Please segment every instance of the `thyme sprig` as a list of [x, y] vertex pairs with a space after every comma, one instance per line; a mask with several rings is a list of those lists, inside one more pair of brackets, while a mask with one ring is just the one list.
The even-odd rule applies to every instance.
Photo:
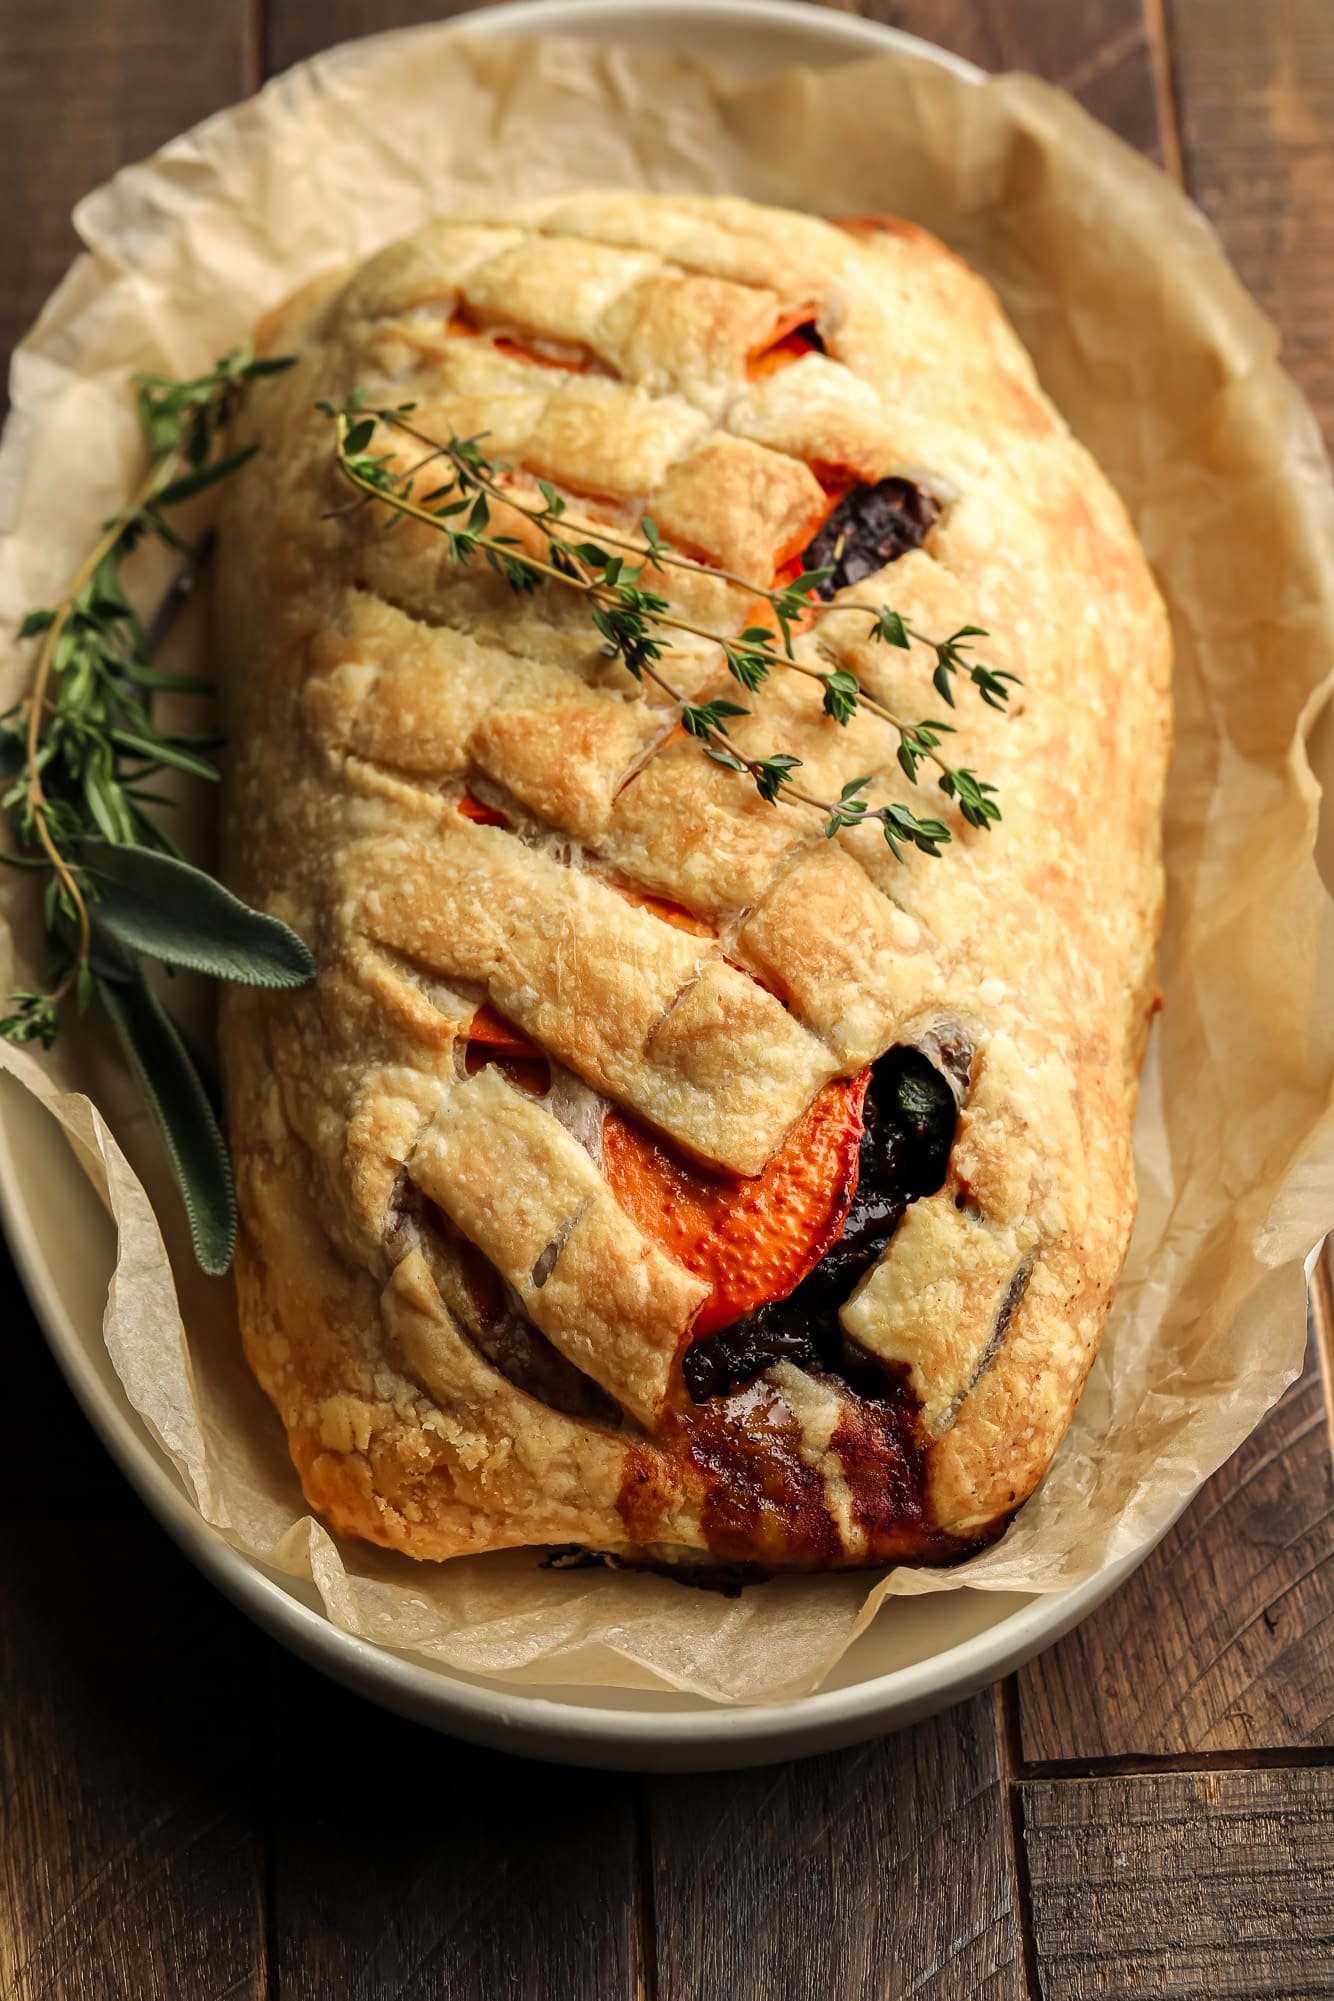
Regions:
[[[949, 706], [954, 707], [953, 680], [963, 672], [990, 707], [1005, 709], [1010, 688], [1020, 677], [968, 657], [974, 639], [988, 637], [984, 628], [966, 624], [942, 640], [933, 639], [888, 607], [873, 607], [857, 601], [836, 602], [813, 599], [808, 593], [834, 574], [831, 566], [803, 572], [779, 587], [763, 587], [725, 567], [708, 564], [673, 549], [663, 539], [651, 517], [642, 516], [640, 542], [599, 523], [600, 555], [608, 548], [630, 555], [656, 570], [671, 568], [730, 583], [771, 605], [780, 632], [786, 664], [829, 682], [833, 677], [800, 668], [794, 657], [792, 634], [800, 626], [836, 615], [866, 618], [872, 636], [906, 651], [914, 641], [936, 654], [932, 682]], [[410, 481], [423, 466], [441, 458], [449, 460], [465, 487], [474, 487], [550, 533], [567, 512], [567, 504], [547, 480], [537, 480], [542, 505], [527, 505], [497, 477], [508, 469], [490, 464], [477, 448], [480, 441], [451, 439], [443, 446], [407, 420], [413, 405], [375, 411], [376, 418], [427, 446], [429, 456], [409, 472]], [[690, 633], [700, 630], [682, 621], [671, 621]], [[837, 701], [826, 708], [838, 720]], [[772, 643], [773, 635], [759, 628], [763, 640]], [[720, 635], [713, 635], [724, 647], [730, 643]], [[745, 665], [736, 677], [745, 683]]]
[[[995, 787], [942, 755], [942, 742], [954, 726], [940, 719], [907, 720], [866, 691], [856, 675], [823, 647], [818, 668], [797, 656], [792, 639], [798, 627], [841, 615], [863, 620], [870, 638], [907, 650], [915, 642], [934, 652], [933, 686], [951, 708], [955, 705], [954, 682], [962, 675], [992, 709], [1004, 710], [1018, 677], [973, 658], [973, 640], [987, 636], [980, 627], [964, 626], [940, 641], [923, 633], [890, 607], [811, 597], [832, 571], [808, 570], [780, 586], [763, 587], [731, 571], [699, 562], [671, 548], [649, 516], [640, 518], [641, 542], [599, 525], [597, 539], [571, 540], [563, 530], [568, 504], [546, 479], [536, 482], [540, 502], [528, 502], [502, 482], [507, 469], [484, 454], [481, 438], [435, 440], [410, 421], [414, 405], [370, 409], [357, 394], [344, 405], [319, 405], [335, 421], [337, 462], [364, 504], [379, 500], [394, 510], [390, 526], [407, 516], [444, 533], [454, 562], [466, 565], [481, 557], [521, 594], [547, 581], [582, 592], [607, 648], [637, 680], [651, 680], [677, 709], [682, 724], [715, 762], [750, 777], [762, 799], [806, 805], [822, 812], [826, 836], [867, 821], [879, 821], [885, 840], [899, 859], [908, 844], [933, 857], [952, 836], [945, 823], [896, 803], [874, 808], [862, 796], [871, 774], [849, 781], [835, 801], [817, 798], [791, 779], [802, 760], [781, 750], [764, 757], [746, 757], [731, 739], [729, 724], [750, 711], [723, 697], [691, 702], [669, 681], [660, 664], [670, 657], [673, 633], [718, 645], [729, 674], [745, 690], [755, 693], [779, 666], [820, 683], [823, 711], [842, 726], [862, 707], [896, 730], [898, 765], [914, 785], [924, 764], [935, 766], [937, 787], [955, 800], [966, 823], [985, 831], [1002, 817]], [[750, 624], [738, 633], [724, 633], [685, 617], [645, 578], [674, 568], [732, 583], [771, 607], [775, 628]], [[508, 508], [540, 532], [546, 543], [545, 559], [493, 526], [492, 505]], [[402, 470], [392, 452], [372, 450], [381, 425], [420, 442], [426, 455]], [[441, 465], [446, 477], [424, 494], [416, 490], [425, 468]]]
[[[143, 957], [249, 983], [296, 986], [313, 977], [314, 963], [301, 940], [276, 919], [248, 909], [209, 876], [189, 865], [150, 808], [173, 804], [151, 782], [166, 771], [214, 781], [218, 773], [205, 754], [221, 741], [212, 731], [164, 729], [154, 716], [159, 693], [208, 694], [207, 682], [157, 667], [155, 652], [197, 577], [207, 549], [188, 540], [169, 515], [245, 464], [257, 447], [225, 449], [225, 429], [244, 385], [291, 365], [285, 358], [256, 359], [248, 344], [228, 354], [206, 376], [180, 381], [145, 373], [134, 380], [147, 466], [131, 500], [108, 521], [57, 604], [28, 613], [18, 637], [39, 640], [30, 691], [0, 717], [0, 771], [9, 782], [1, 800], [14, 846], [0, 861], [41, 874], [50, 983], [11, 994], [0, 1037], [15, 1043], [53, 1044], [68, 1000], [83, 1014], [97, 998], [113, 1023], [151, 1111], [162, 1129], [184, 1194], [197, 1256], [206, 1270], [222, 1270], [230, 1257], [236, 1219], [230, 1167], [199, 1061], [144, 978]], [[185, 560], [156, 615], [145, 624], [128, 593], [121, 566], [150, 538]]]

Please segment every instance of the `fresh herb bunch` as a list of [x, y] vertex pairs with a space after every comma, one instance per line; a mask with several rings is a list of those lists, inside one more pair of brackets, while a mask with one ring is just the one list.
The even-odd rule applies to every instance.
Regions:
[[[314, 963], [302, 940], [276, 919], [251, 910], [181, 856], [169, 833], [146, 809], [173, 804], [150, 783], [166, 769], [213, 781], [218, 774], [205, 755], [220, 739], [207, 732], [172, 732], [159, 727], [152, 711], [159, 692], [208, 695], [208, 683], [159, 669], [152, 658], [207, 553], [180, 534], [167, 515], [240, 467], [256, 449], [224, 450], [224, 431], [244, 384], [290, 366], [286, 358], [256, 359], [246, 344], [194, 381], [145, 374], [134, 378], [148, 467], [133, 499], [109, 521], [57, 605], [28, 613], [19, 631], [22, 639], [40, 639], [30, 692], [0, 718], [0, 768], [9, 784], [2, 798], [14, 846], [0, 861], [41, 875], [49, 971], [45, 990], [12, 993], [0, 1038], [51, 1047], [69, 1002], [82, 1014], [96, 999], [105, 1008], [166, 1143], [184, 1196], [197, 1259], [209, 1273], [225, 1270], [234, 1245], [236, 1214], [230, 1165], [203, 1066], [145, 979], [143, 958], [249, 984], [292, 987], [313, 978]], [[155, 538], [183, 556], [184, 566], [152, 620], [145, 625], [126, 592], [120, 566], [146, 538]]]
[[[906, 720], [866, 692], [853, 672], [826, 651], [820, 668], [796, 658], [792, 635], [801, 624], [834, 616], [860, 618], [873, 639], [907, 651], [915, 641], [934, 652], [933, 685], [946, 705], [955, 706], [955, 681], [963, 678], [989, 707], [1003, 712], [1018, 677], [973, 658], [973, 641], [987, 636], [983, 628], [968, 625], [939, 640], [923, 634], [889, 606], [820, 601], [808, 595], [833, 575], [829, 568], [806, 571], [784, 585], [769, 589], [724, 569], [699, 563], [669, 548], [650, 516], [640, 518], [641, 542], [599, 528], [599, 540], [570, 541], [559, 529], [568, 505], [547, 480], [537, 481], [541, 504], [524, 502], [501, 483], [507, 468], [486, 457], [480, 438], [433, 440], [410, 421], [415, 405], [369, 409], [359, 393], [342, 406], [318, 405], [335, 422], [338, 465], [366, 501], [381, 500], [400, 518], [418, 518], [446, 535], [452, 560], [465, 565], [480, 556], [520, 594], [547, 580], [583, 592], [607, 648], [637, 680], [650, 680], [676, 705], [682, 724], [715, 762], [749, 777], [767, 803], [800, 803], [822, 812], [826, 836], [874, 820], [897, 859], [909, 845], [934, 858], [952, 837], [946, 824], [895, 802], [872, 809], [862, 795], [872, 774], [850, 780], [835, 802], [814, 797], [791, 779], [802, 760], [779, 750], [761, 758], [743, 756], [730, 739], [729, 724], [750, 711], [725, 698], [692, 703], [676, 689], [661, 671], [675, 632], [717, 643], [731, 677], [749, 692], [757, 691], [775, 668], [784, 667], [821, 683], [824, 713], [844, 726], [861, 707], [888, 723], [898, 734], [897, 762], [914, 785], [924, 764], [934, 767], [938, 788], [956, 801], [964, 821], [984, 832], [1002, 817], [995, 789], [968, 767], [950, 765], [940, 748], [954, 726], [941, 719]], [[670, 569], [694, 571], [730, 582], [769, 604], [776, 629], [751, 625], [735, 635], [717, 632], [682, 618], [644, 578]], [[547, 541], [545, 561], [492, 527], [492, 503], [511, 509], [539, 528]], [[373, 450], [380, 425], [410, 437], [425, 448], [425, 456], [406, 470], [396, 470], [393, 453]], [[418, 480], [430, 465], [445, 470], [444, 481], [418, 495]]]

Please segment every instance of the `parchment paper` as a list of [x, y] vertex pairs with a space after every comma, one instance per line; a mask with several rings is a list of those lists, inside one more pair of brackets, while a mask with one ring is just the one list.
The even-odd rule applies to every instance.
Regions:
[[[203, 1281], [192, 1267], [177, 1204], [146, 1122], [95, 1036], [72, 1037], [43, 1063], [0, 1045], [0, 1061], [55, 1109], [116, 1215], [121, 1241], [105, 1336], [125, 1389], [208, 1519], [241, 1548], [314, 1581], [337, 1624], [478, 1673], [550, 1682], [666, 1684], [724, 1701], [788, 1697], [816, 1685], [887, 1594], [974, 1587], [1049, 1591], [1072, 1585], [1160, 1532], [1201, 1480], [1230, 1454], [1297, 1371], [1304, 1341], [1303, 1259], [1334, 1219], [1334, 925], [1312, 856], [1318, 801], [1304, 746], [1334, 662], [1334, 498], [1313, 418], [1275, 362], [1276, 337], [1225, 265], [1207, 225], [1173, 187], [1055, 91], [1020, 76], [972, 84], [903, 55], [732, 85], [691, 59], [558, 44], [496, 46], [431, 29], [380, 38], [318, 59], [121, 175], [80, 204], [75, 221], [87, 247], [15, 361], [13, 414], [0, 461], [0, 624], [7, 636], [0, 700], [11, 701], [31, 663], [8, 639], [24, 608], [50, 599], [133, 478], [137, 438], [126, 376], [135, 367], [197, 372], [290, 290], [326, 266], [356, 260], [469, 192], [598, 184], [730, 192], [833, 214], [891, 210], [932, 227], [996, 283], [1052, 395], [1126, 497], [1171, 608], [1177, 648], [1178, 745], [1166, 820], [1170, 887], [1161, 977], [1166, 1000], [1145, 1072], [1137, 1137], [1140, 1219], [1101, 1358], [1050, 1476], [998, 1547], [960, 1569], [776, 1581], [730, 1602], [635, 1574], [542, 1572], [528, 1552], [427, 1567], [335, 1541], [305, 1513], [277, 1423], [241, 1363], [228, 1283]], [[35, 933], [25, 890], [6, 881], [0, 975], [24, 974]]]

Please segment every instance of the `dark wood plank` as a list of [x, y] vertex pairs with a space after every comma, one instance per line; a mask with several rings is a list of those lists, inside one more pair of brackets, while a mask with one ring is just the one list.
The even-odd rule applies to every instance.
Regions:
[[183, 2001], [183, 1997], [262, 1997], [266, 1991], [262, 1912], [263, 1859], [251, 1742], [251, 1695], [257, 1642], [251, 1630], [145, 1520], [111, 1525], [28, 1522], [0, 1522], [0, 1991], [7, 2001]]
[[639, 1865], [632, 1779], [619, 1775], [558, 1770], [472, 1749], [373, 1709], [292, 1661], [275, 1656], [273, 1726], [273, 1917], [278, 1988], [283, 2001], [470, 2001], [474, 1996], [492, 2001], [628, 2001], [640, 1991], [636, 1930]]
[[1334, 347], [1329, 336], [1334, 306], [1334, 9], [1324, 0], [1167, 0], [1188, 185], [1215, 223], [1243, 278], [1281, 328], [1285, 359], [1318, 410], [1327, 439], [1334, 439]]
[[209, 6], [187, 7], [165, 0], [45, 0], [33, 7], [10, 1], [0, 11], [0, 130], [4, 131], [5, 199], [0, 216], [0, 350], [4, 357], [31, 322], [78, 248], [68, 215], [76, 200], [115, 171], [242, 93], [246, 86], [247, 0], [220, 0]]
[[1209, 1481], [1186, 1514], [1131, 1580], [1075, 1632], [1019, 1676], [1023, 1754], [1030, 1761], [1187, 1752], [1196, 1753], [1334, 1744], [1334, 1483], [1320, 1377], [1312, 1344], [1305, 1373], [1231, 1462]]
[[1244, 1771], [1025, 1784], [1022, 1790], [1023, 1841], [1044, 2001], [1310, 2001], [1334, 1994], [1334, 1767], [1314, 1770]]
[[265, 71], [268, 76], [341, 41], [396, 28], [436, 21], [473, 10], [477, 5], [494, 4], [494, 0], [267, 0], [263, 51]]
[[1025, 1992], [1012, 1896], [1006, 1801], [991, 1700], [981, 1697], [915, 1729], [851, 1751], [757, 1772], [647, 1781], [659, 2001], [739, 2001], [739, 1997], [783, 1997], [783, 2001], [878, 2001], [907, 1994], [945, 2001], [1016, 2001]]

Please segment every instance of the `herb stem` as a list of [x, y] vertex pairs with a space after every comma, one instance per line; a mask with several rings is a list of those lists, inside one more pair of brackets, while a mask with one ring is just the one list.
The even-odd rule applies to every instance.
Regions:
[[[169, 853], [175, 844], [145, 814], [132, 783], [161, 764], [213, 777], [198, 755], [203, 738], [160, 731], [152, 717], [153, 690], [190, 687], [188, 677], [164, 673], [150, 664], [154, 648], [176, 613], [202, 558], [165, 515], [243, 464], [257, 447], [215, 451], [243, 383], [291, 365], [284, 357], [256, 359], [248, 342], [220, 360], [208, 375], [184, 382], [145, 373], [134, 378], [146, 462], [133, 495], [102, 526], [60, 598], [52, 606], [30, 609], [19, 626], [20, 640], [40, 636], [30, 689], [0, 716], [0, 746], [11, 783], [0, 806], [9, 817], [16, 853], [0, 852], [0, 860], [46, 872], [44, 907], [50, 990], [13, 993], [13, 1011], [0, 1017], [0, 1039], [50, 1046], [59, 1030], [59, 1004], [72, 993], [82, 1013], [97, 995], [100, 976], [92, 966], [102, 868], [86, 862], [85, 843]], [[147, 630], [125, 592], [120, 568], [144, 537], [153, 537], [190, 559]]]
[[[599, 520], [596, 527], [601, 542], [646, 561], [653, 568], [669, 567], [733, 584], [750, 595], [776, 606], [785, 595], [780, 586], [765, 587], [720, 565], [707, 563], [663, 546], [650, 547], [646, 542], [617, 533]], [[376, 410], [375, 417], [429, 447], [428, 455], [411, 468], [413, 474], [442, 456], [494, 499], [543, 527], [556, 518], [548, 506], [531, 507], [515, 497], [514, 492], [463, 459], [452, 445], [439, 443], [390, 409]], [[856, 602], [842, 603], [807, 600], [806, 614], [812, 621], [835, 615], [861, 615], [874, 625], [879, 615], [875, 607]], [[908, 636], [934, 651], [935, 641], [905, 623]]]
[[[827, 674], [796, 659], [782, 614], [791, 607], [789, 595], [777, 586], [764, 587], [724, 567], [689, 558], [657, 541], [635, 540], [597, 522], [599, 542], [629, 554], [660, 570], [667, 567], [728, 582], [779, 610], [784, 647], [773, 659], [827, 688]], [[400, 410], [376, 409], [375, 419], [427, 446], [427, 455], [408, 470], [405, 492], [409, 494], [418, 471], [444, 457], [463, 480], [548, 533], [560, 516], [549, 504], [529, 506], [482, 464], [460, 451], [455, 441], [442, 443], [408, 421]], [[920, 732], [867, 692], [855, 675], [856, 702], [892, 727], [918, 760], [932, 763], [944, 777], [951, 777], [952, 767]], [[801, 617], [814, 622], [834, 614], [861, 615], [873, 632], [880, 624], [881, 610], [863, 603], [837, 603], [805, 598]], [[655, 623], [726, 648], [731, 637], [693, 623], [663, 609], [654, 613]], [[904, 620], [898, 621], [904, 635], [941, 658], [952, 642], [939, 643]], [[585, 576], [585, 592], [596, 602], [614, 603], [614, 594]], [[820, 650], [839, 672], [850, 672], [821, 645]], [[374, 495], [368, 488], [357, 505], [364, 505]], [[384, 490], [373, 489], [383, 500]]]
[[[702, 740], [713, 743], [716, 748], [724, 752], [730, 762], [743, 767], [754, 777], [763, 770], [763, 760], [746, 757], [737, 751], [731, 741], [719, 730], [710, 726], [701, 731]], [[827, 816], [835, 810], [831, 803], [805, 792], [786, 779], [781, 779], [777, 789], [792, 800], [811, 806]], [[646, 664], [644, 672], [680, 709], [686, 706], [685, 698], [666, 679], [656, 667]]]
[[[91, 921], [87, 903], [74, 873], [47, 827], [49, 803], [42, 784], [40, 751], [43, 710], [51, 706], [48, 690], [57, 645], [83, 590], [121, 538], [125, 516], [114, 516], [76, 572], [58, 605], [39, 652], [29, 697], [26, 743], [29, 806], [37, 836], [78, 925], [79, 939], [77, 954], [56, 987], [44, 999], [52, 1006], [57, 1005], [72, 989], [91, 948]], [[128, 513], [136, 515], [165, 483], [163, 463], [152, 468], [129, 504]], [[175, 461], [167, 460], [164, 469], [170, 472]]]
[[[711, 743], [731, 764], [741, 766], [755, 779], [761, 779], [765, 770], [764, 760], [746, 756], [736, 750], [723, 731], [712, 725], [706, 725], [698, 732], [704, 742]], [[833, 804], [806, 792], [785, 776], [775, 782], [774, 791], [796, 802], [808, 805], [827, 817], [837, 813]], [[673, 686], [653, 663], [647, 661], [642, 670], [673, 703], [681, 713], [687, 709], [686, 698]], [[580, 565], [586, 580], [587, 567]]]

